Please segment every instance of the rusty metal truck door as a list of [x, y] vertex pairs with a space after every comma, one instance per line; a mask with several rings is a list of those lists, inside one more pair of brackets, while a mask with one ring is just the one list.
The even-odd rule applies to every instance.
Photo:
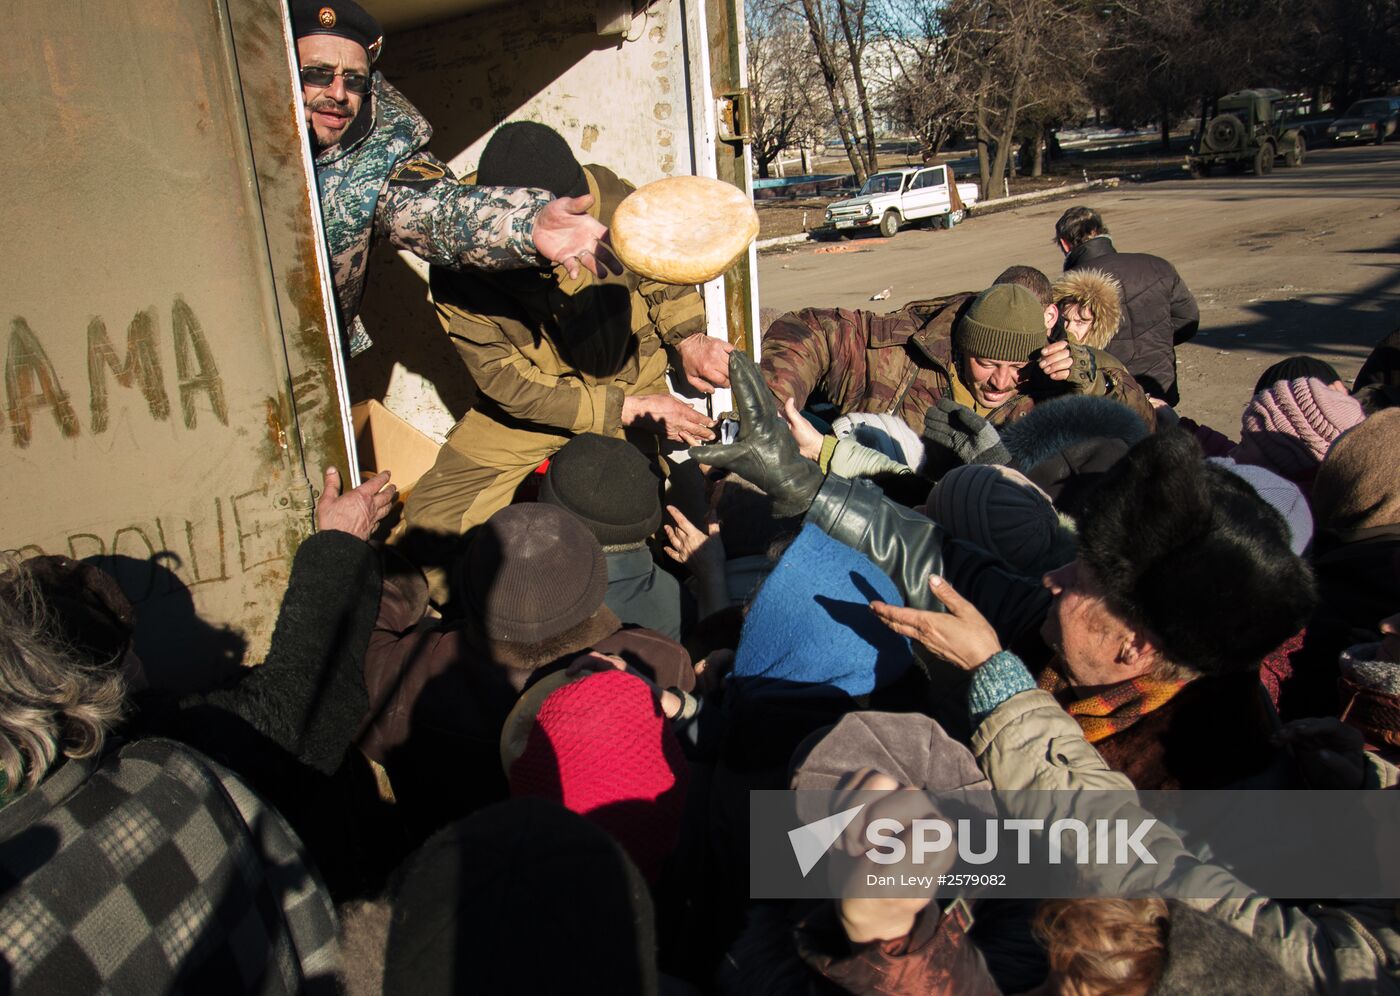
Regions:
[[27, 554], [43, 552], [92, 560], [116, 573], [138, 606], [138, 650], [158, 679], [187, 686], [204, 680], [212, 669], [263, 658], [296, 545], [310, 530], [312, 485], [328, 461], [347, 470], [347, 429], [309, 155], [298, 119], [285, 8], [276, 0], [185, 0], [122, 0], [80, 5], [14, 0], [0, 17], [9, 40], [0, 67], [0, 104], [7, 130], [0, 152], [0, 218], [6, 237], [0, 252], [0, 295], [5, 373], [0, 419], [0, 548]]

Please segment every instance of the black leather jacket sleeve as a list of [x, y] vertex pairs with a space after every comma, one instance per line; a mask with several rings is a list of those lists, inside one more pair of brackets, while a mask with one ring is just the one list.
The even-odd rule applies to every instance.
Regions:
[[928, 575], [939, 573], [978, 608], [995, 628], [1005, 647], [1011, 645], [1031, 627], [1040, 627], [1050, 603], [1050, 595], [1038, 580], [1012, 573], [1002, 561], [977, 546], [952, 539], [939, 524], [925, 516], [891, 502], [872, 484], [829, 475], [807, 514], [807, 520], [868, 557], [893, 580], [911, 607], [934, 611], [945, 610], [929, 589]]

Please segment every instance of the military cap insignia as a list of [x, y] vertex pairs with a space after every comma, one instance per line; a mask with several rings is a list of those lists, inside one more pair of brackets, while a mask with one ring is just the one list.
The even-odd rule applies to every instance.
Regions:
[[389, 178], [390, 182], [404, 185], [421, 186], [431, 186], [447, 177], [447, 171], [439, 164], [423, 158], [413, 158], [398, 164], [391, 173]]
[[337, 20], [335, 12], [331, 7], [326, 6], [319, 9], [318, 16], [318, 20], [321, 25], [326, 28], [331, 28], [335, 26]]

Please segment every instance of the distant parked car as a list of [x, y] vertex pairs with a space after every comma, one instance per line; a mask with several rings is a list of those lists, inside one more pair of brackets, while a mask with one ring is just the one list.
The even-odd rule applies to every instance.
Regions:
[[817, 234], [839, 234], [854, 230], [877, 227], [882, 237], [893, 237], [904, 223], [924, 219], [940, 218], [944, 227], [952, 227], [964, 218], [967, 206], [978, 201], [977, 183], [957, 183], [950, 168], [945, 165], [882, 171], [868, 178], [857, 196], [830, 204], [825, 213], [826, 226]]
[[1364, 99], [1354, 103], [1328, 127], [1328, 135], [1334, 144], [1345, 142], [1364, 141], [1380, 144], [1395, 135], [1400, 127], [1400, 97], [1378, 97]]

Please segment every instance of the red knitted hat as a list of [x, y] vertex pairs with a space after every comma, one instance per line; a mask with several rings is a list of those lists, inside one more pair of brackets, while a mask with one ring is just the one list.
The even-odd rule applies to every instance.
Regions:
[[575, 681], [550, 694], [541, 707], [522, 753], [509, 770], [511, 796], [538, 796], [556, 801], [604, 828], [618, 840], [649, 879], [655, 880], [678, 840], [689, 772], [682, 749], [644, 680], [621, 671], [605, 671]]

